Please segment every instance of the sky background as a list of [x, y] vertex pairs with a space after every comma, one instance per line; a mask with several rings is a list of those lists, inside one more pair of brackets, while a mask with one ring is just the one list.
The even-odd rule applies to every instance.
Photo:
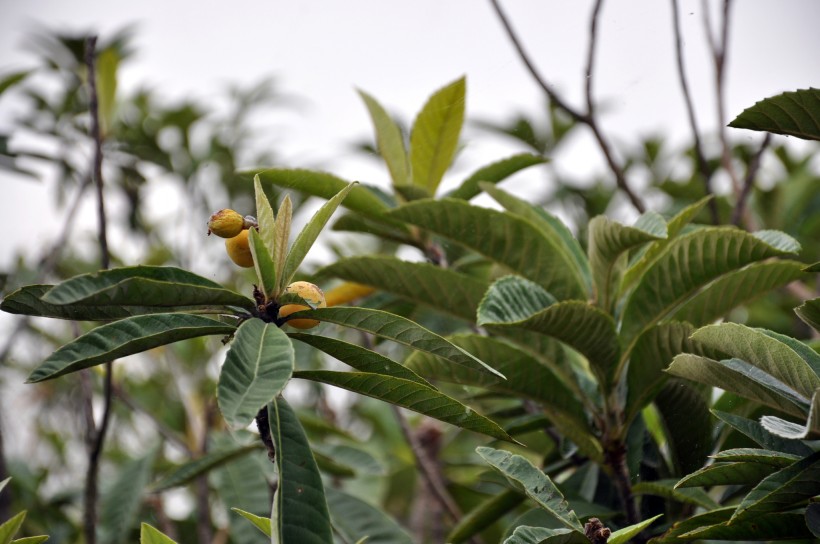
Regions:
[[[350, 143], [370, 136], [370, 120], [354, 89], [363, 88], [408, 123], [432, 91], [464, 74], [468, 77], [467, 119], [503, 121], [517, 112], [539, 113], [544, 99], [509, 42], [488, 1], [471, 0], [419, 0], [399, 2], [368, 0], [283, 2], [279, 1], [116, 1], [0, 0], [0, 74], [32, 66], [35, 57], [25, 49], [26, 36], [39, 26], [66, 31], [96, 30], [104, 36], [129, 24], [137, 24], [134, 45], [137, 55], [122, 68], [119, 91], [127, 94], [143, 84], [159, 90], [169, 100], [192, 96], [209, 102], [230, 84], [250, 85], [273, 75], [282, 91], [299, 97], [299, 109], [279, 113], [266, 127], [262, 145], [273, 145], [285, 166], [323, 168], [352, 179], [386, 183], [385, 171], [351, 151]], [[611, 0], [605, 4], [599, 26], [598, 55], [594, 82], [596, 99], [603, 105], [602, 125], [617, 145], [636, 144], [640, 135], [663, 134], [682, 144], [690, 137], [674, 61], [671, 3], [657, 0]], [[820, 6], [816, 0], [734, 1], [727, 78], [726, 112], [729, 119], [758, 100], [788, 90], [817, 86]], [[547, 79], [575, 106], [581, 105], [591, 1], [511, 0], [501, 2], [531, 56]], [[8, 230], [0, 240], [0, 268], [8, 265], [18, 250], [29, 250], [31, 240], [52, 238], [58, 227], [52, 220], [54, 179], [40, 183], [0, 174], [3, 194], [0, 205], [4, 225], [26, 225]], [[680, 0], [689, 81], [703, 131], [713, 131], [716, 125], [711, 65], [705, 45], [701, 1]], [[456, 174], [504, 157], [517, 149], [485, 138], [472, 138], [468, 130], [466, 148], [456, 163]], [[558, 167], [576, 175], [601, 167], [599, 151], [582, 138], [563, 153]], [[0, 130], [19, 104], [0, 100]], [[760, 139], [758, 133], [736, 132], [738, 138]], [[721, 3], [708, 3], [716, 14]]]

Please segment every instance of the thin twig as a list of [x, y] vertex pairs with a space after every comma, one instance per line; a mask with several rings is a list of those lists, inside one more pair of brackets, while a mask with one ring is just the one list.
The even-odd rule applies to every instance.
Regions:
[[599, 126], [597, 120], [593, 114], [592, 99], [592, 70], [593, 66], [598, 16], [602, 6], [602, 0], [597, 0], [594, 8], [590, 26], [590, 48], [587, 59], [586, 80], [586, 98], [588, 111], [584, 114], [573, 108], [556, 93], [535, 67], [510, 23], [500, 6], [497, 0], [490, 0], [493, 7], [520, 57], [538, 85], [555, 105], [564, 111], [577, 122], [586, 125], [591, 131], [604, 156], [606, 163], [615, 177], [616, 184], [627, 196], [631, 203], [642, 214], [646, 208], [643, 202], [631, 188], [626, 179], [623, 168], [614, 157], [611, 146]]
[[[212, 541], [213, 536], [209, 497], [210, 493], [207, 474], [198, 476], [195, 482], [196, 490], [197, 512], [197, 522], [196, 526], [198, 541], [207, 543]], [[207, 455], [208, 450], [208, 431], [212, 424], [212, 416], [213, 412], [210, 405], [206, 405], [204, 417], [205, 417], [205, 423], [199, 447], [201, 456]], [[267, 406], [262, 409], [267, 410]]]
[[756, 178], [761, 162], [762, 155], [769, 145], [771, 140], [771, 134], [767, 133], [758, 149], [750, 161], [748, 167], [742, 188], [733, 212], [732, 221], [734, 225], [739, 226], [745, 215], [746, 205]]
[[739, 178], [732, 163], [731, 150], [725, 128], [726, 121], [725, 110], [725, 71], [728, 44], [731, 0], [724, 0], [720, 36], [716, 40], [712, 32], [712, 25], [707, 0], [702, 0], [702, 8], [705, 30], [713, 62], [716, 97], [718, 133], [722, 148], [721, 157], [722, 166], [730, 177], [735, 195], [739, 195], [742, 189]]
[[433, 497], [447, 513], [453, 521], [459, 520], [461, 516], [461, 512], [458, 506], [449, 495], [440, 473], [429, 458], [410, 428], [409, 425], [400, 408], [391, 404], [391, 407], [399, 423], [403, 436], [410, 446], [420, 472], [428, 485]]
[[[11, 501], [12, 497], [11, 496], [10, 490], [6, 490], [4, 493], [0, 494], [0, 519], [4, 520], [9, 519], [10, 515]], [[2, 419], [0, 419], [0, 481], [5, 480], [8, 476], [4, 453], [3, 436]]]
[[[103, 193], [102, 166], [102, 139], [100, 130], [95, 61], [97, 36], [89, 36], [85, 44], [85, 60], [87, 71], [89, 94], [89, 110], [91, 117], [91, 135], [94, 145], [93, 170], [93, 179], [97, 189], [98, 215], [98, 236], [100, 247], [101, 270], [108, 269], [110, 260], [107, 241], [105, 205]], [[99, 427], [89, 429], [94, 438], [89, 451], [89, 463], [86, 476], [84, 525], [86, 544], [96, 544], [96, 511], [98, 499], [98, 481], [100, 458], [110, 421], [113, 395], [112, 378], [112, 363], [108, 361], [105, 365], [104, 386], [104, 403], [102, 417]]]
[[[713, 174], [705, 157], [695, 112], [685, 72], [678, 1], [672, 0], [673, 24], [675, 39], [676, 56], [679, 79], [686, 106], [688, 118], [694, 141], [694, 147], [698, 169], [702, 178], [706, 195], [712, 195], [711, 179]], [[711, 198], [708, 205], [712, 222], [715, 226], [720, 222], [716, 200]]]

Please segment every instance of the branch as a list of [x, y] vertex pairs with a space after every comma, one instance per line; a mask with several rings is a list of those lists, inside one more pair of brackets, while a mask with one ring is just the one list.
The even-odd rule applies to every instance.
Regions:
[[569, 114], [572, 119], [579, 123], [584, 124], [591, 130], [596, 141], [603, 154], [609, 168], [615, 177], [617, 186], [626, 194], [632, 205], [642, 214], [646, 208], [641, 199], [636, 195], [627, 182], [623, 168], [616, 160], [609, 143], [601, 130], [593, 113], [592, 98], [592, 70], [594, 63], [594, 55], [597, 32], [597, 23], [603, 0], [597, 0], [593, 12], [590, 27], [590, 47], [587, 58], [586, 79], [586, 91], [587, 113], [582, 113], [568, 105], [551, 87], [537, 70], [524, 49], [518, 37], [500, 6], [497, 0], [490, 0], [510, 39], [528, 70], [536, 82], [555, 105]]
[[[104, 386], [104, 403], [102, 419], [98, 428], [94, 429], [93, 414], [89, 415], [90, 419], [89, 437], [92, 437], [89, 453], [89, 463], [86, 476], [84, 515], [84, 531], [87, 544], [96, 544], [96, 533], [99, 463], [111, 416], [112, 396], [112, 363], [108, 361], [105, 365]], [[89, 109], [91, 117], [91, 135], [94, 145], [93, 173], [92, 177], [97, 187], [98, 215], [98, 235], [101, 253], [101, 269], [107, 269], [110, 261], [107, 242], [105, 205], [103, 194], [102, 165], [102, 144], [99, 121], [99, 113], [96, 83], [95, 56], [97, 36], [89, 36], [85, 44], [85, 60], [87, 71], [89, 94]]]
[[750, 161], [748, 167], [745, 179], [743, 185], [733, 212], [732, 221], [734, 225], [739, 226], [744, 216], [747, 202], [761, 163], [761, 159], [762, 155], [769, 145], [771, 140], [771, 134], [767, 133], [759, 148]]
[[[703, 148], [694, 108], [690, 93], [686, 76], [683, 55], [678, 0], [672, 0], [673, 24], [675, 39], [676, 56], [679, 79], [686, 106], [689, 123], [693, 136], [697, 165], [703, 180], [706, 196], [713, 195], [711, 180], [713, 173], [703, 152]], [[718, 208], [715, 199], [710, 199], [708, 205], [712, 222], [715, 225], [719, 224]]]

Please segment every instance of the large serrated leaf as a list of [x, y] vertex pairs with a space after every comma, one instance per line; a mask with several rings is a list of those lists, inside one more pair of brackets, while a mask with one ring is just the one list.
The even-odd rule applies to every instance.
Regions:
[[669, 374], [707, 385], [717, 387], [774, 408], [799, 416], [804, 415], [802, 407], [782, 395], [763, 385], [737, 369], [706, 357], [685, 353], [676, 356], [667, 370]]
[[274, 324], [266, 323], [259, 319], [249, 319], [241, 324], [237, 330], [220, 373], [217, 394], [219, 408], [228, 423], [234, 427], [244, 427], [251, 422], [259, 410], [279, 394], [290, 378], [293, 371], [295, 354], [291, 342], [285, 333]]
[[745, 435], [757, 443], [765, 449], [771, 450], [788, 454], [797, 455], [802, 457], [811, 455], [813, 451], [810, 447], [798, 440], [788, 440], [774, 435], [765, 430], [758, 422], [739, 416], [718, 410], [713, 409], [712, 413], [721, 420], [739, 432]]
[[820, 89], [811, 88], [790, 92], [786, 92], [776, 96], [765, 99], [746, 109], [728, 125], [729, 127], [769, 132], [797, 137], [810, 140], [820, 140]]
[[712, 449], [712, 420], [707, 401], [703, 394], [690, 384], [682, 380], [668, 381], [654, 401], [664, 425], [670, 453], [678, 474], [685, 474], [697, 469], [703, 465]]
[[770, 245], [751, 234], [729, 227], [703, 228], [677, 238], [667, 246], [645, 272], [629, 298], [623, 313], [621, 335], [627, 341], [631, 341], [647, 327], [665, 318], [681, 304], [698, 292], [702, 287], [723, 275], [755, 262], [787, 253]]
[[287, 256], [281, 278], [280, 284], [284, 286], [288, 284], [326, 224], [332, 215], [355, 186], [355, 182], [345, 187], [330, 199], [317, 211], [304, 228], [300, 231]]
[[274, 222], [273, 248], [270, 253], [273, 259], [277, 279], [275, 296], [278, 296], [286, 287], [285, 267], [287, 262], [293, 211], [292, 204], [289, 194], [285, 196], [281, 203]]
[[437, 91], [431, 96], [414, 121], [410, 137], [410, 148], [409, 155], [413, 184], [424, 188], [431, 194], [435, 194], [442, 177], [452, 162], [458, 145], [459, 135], [463, 124], [465, 105], [466, 81], [463, 77]]
[[597, 216], [591, 220], [588, 227], [589, 237], [588, 246], [589, 260], [596, 291], [596, 302], [602, 308], [609, 310], [612, 306], [620, 277], [627, 263], [628, 251], [636, 249], [649, 242], [667, 238], [666, 223], [657, 213], [648, 212], [632, 227], [620, 224], [603, 216]]
[[177, 544], [171, 539], [152, 526], [146, 523], [142, 523], [140, 530], [140, 544]]
[[535, 165], [546, 163], [547, 159], [541, 156], [527, 153], [522, 153], [501, 160], [488, 165], [476, 171], [463, 181], [460, 186], [446, 195], [447, 197], [468, 200], [480, 193], [480, 182], [486, 182], [494, 184], [500, 182], [516, 172]]
[[757, 483], [777, 470], [777, 468], [767, 464], [751, 462], [718, 462], [700, 469], [684, 477], [676, 484], [675, 488], [694, 487], [709, 487], [719, 485], [748, 485]]
[[548, 368], [523, 351], [507, 343], [491, 337], [468, 334], [462, 334], [447, 337], [452, 343], [473, 354], [481, 360], [490, 361], [506, 376], [506, 380], [500, 381], [486, 375], [461, 367], [450, 365], [431, 354], [418, 352], [411, 354], [405, 361], [406, 366], [422, 375], [462, 385], [472, 385], [482, 387], [511, 396], [527, 398], [540, 403], [548, 414], [555, 412], [561, 412], [576, 420], [576, 426], [592, 434], [592, 430], [588, 426], [582, 404], [578, 401], [576, 393], [570, 389]]
[[100, 544], [123, 543], [127, 541], [129, 533], [136, 521], [142, 502], [142, 495], [149, 482], [150, 475], [156, 455], [156, 449], [146, 455], [130, 461], [122, 466], [116, 478], [104, 492], [101, 498], [101, 507], [98, 530]]
[[707, 494], [703, 490], [694, 488], [675, 489], [676, 480], [668, 479], [663, 480], [647, 481], [640, 482], [633, 486], [633, 493], [637, 495], [645, 494], [658, 496], [684, 504], [692, 504], [709, 510], [718, 508], [718, 504]]
[[696, 326], [706, 325], [718, 319], [740, 304], [751, 301], [769, 291], [788, 284], [804, 275], [802, 271], [803, 263], [795, 261], [778, 261], [770, 262], [754, 263], [741, 269], [726, 274], [708, 285], [684, 304], [674, 315], [674, 319], [688, 322]]
[[725, 450], [712, 456], [717, 462], [752, 462], [756, 463], [767, 464], [777, 468], [784, 468], [791, 465], [802, 458], [801, 456], [769, 450], [753, 448], [733, 448], [735, 449]]
[[586, 293], [591, 297], [592, 293], [592, 276], [588, 259], [577, 239], [561, 220], [543, 209], [485, 182], [479, 184], [488, 194], [508, 211], [532, 222], [546, 237], [554, 242], [557, 248], [565, 250], [567, 260], [572, 262], [575, 266], [575, 271]]
[[[697, 345], [689, 339], [695, 328], [686, 323], [670, 322], [651, 327], [639, 337], [629, 355], [628, 367], [626, 371], [627, 395], [624, 421], [629, 424], [636, 415], [654, 399], [669, 378], [663, 371], [678, 353], [697, 351]], [[620, 372], [616, 372], [613, 380], [618, 381]]]
[[271, 518], [272, 534], [272, 542], [283, 544], [295, 543], [306, 544], [327, 544], [333, 541], [330, 519], [321, 476], [310, 448], [304, 431], [291, 407], [281, 396], [268, 405], [268, 416], [271, 436], [275, 444], [276, 458], [279, 480], [275, 496]]
[[487, 447], [480, 447], [475, 450], [481, 457], [497, 471], [505, 477], [514, 488], [524, 493], [546, 511], [568, 528], [583, 535], [583, 528], [574, 511], [570, 509], [568, 504], [559, 490], [548, 476], [525, 458], [508, 452]]
[[796, 513], [779, 512], [775, 514], [764, 514], [748, 520], [727, 522], [704, 527], [681, 534], [679, 538], [687, 540], [698, 540], [705, 539], [734, 542], [749, 541], [766, 541], [777, 540], [802, 541], [811, 537], [812, 533], [806, 528], [802, 514]]
[[296, 371], [293, 377], [320, 382], [384, 401], [459, 427], [510, 442], [514, 441], [504, 430], [491, 420], [475, 412], [469, 407], [442, 393], [431, 387], [415, 382], [387, 375], [358, 372], [320, 371]]
[[385, 356], [361, 346], [332, 338], [319, 335], [300, 333], [288, 333], [289, 337], [310, 345], [362, 372], [388, 375], [416, 382], [426, 386], [434, 387], [423, 378], [407, 367], [392, 360]]
[[478, 324], [492, 330], [503, 330], [507, 328], [522, 328], [555, 338], [567, 344], [587, 358], [593, 371], [602, 383], [606, 383], [617, 365], [620, 349], [614, 323], [611, 317], [592, 305], [581, 301], [569, 301], [555, 303], [523, 319], [514, 319], [520, 317], [514, 314], [507, 316], [515, 320], [503, 320], [487, 321], [504, 317], [496, 311], [491, 314], [484, 310], [492, 307], [497, 309], [501, 304], [492, 304], [493, 291], [491, 290], [480, 306]]
[[345, 280], [372, 286], [384, 291], [391, 292], [417, 303], [425, 304], [460, 318], [473, 321], [482, 296], [489, 286], [488, 282], [480, 280], [452, 270], [443, 268], [427, 263], [403, 261], [391, 256], [364, 256], [340, 260], [320, 270], [317, 275], [330, 275]]
[[443, 338], [409, 319], [388, 312], [372, 309], [348, 307], [336, 307], [302, 311], [292, 314], [296, 317], [316, 319], [320, 321], [330, 322], [368, 332], [391, 340], [417, 350], [429, 352], [445, 359], [451, 363], [496, 376], [503, 379], [503, 375], [485, 363], [447, 341]]
[[206, 474], [214, 469], [261, 448], [261, 443], [256, 442], [248, 445], [236, 445], [232, 448], [210, 452], [200, 457], [182, 465], [174, 469], [160, 480], [151, 486], [151, 492], [159, 492], [187, 484], [200, 475]]
[[775, 416], [763, 416], [760, 421], [761, 425], [768, 431], [779, 436], [787, 439], [814, 440], [820, 438], [820, 390], [816, 390], [812, 399], [806, 423], [804, 424], [794, 423]]
[[49, 379], [111, 361], [118, 358], [145, 351], [160, 346], [186, 339], [209, 335], [225, 335], [233, 332], [235, 327], [204, 316], [184, 314], [153, 314], [132, 317], [100, 326], [59, 348], [31, 373], [27, 381], [33, 383]]
[[804, 396], [807, 400], [811, 398], [815, 390], [820, 387], [820, 379], [807, 362], [789, 346], [759, 330], [732, 323], [703, 327], [694, 333], [693, 339], [711, 349], [745, 361], [774, 377]]
[[256, 219], [259, 226], [259, 234], [269, 255], [272, 256], [276, 254], [274, 241], [276, 236], [275, 217], [272, 207], [262, 187], [259, 176], [254, 176], [253, 182], [256, 207]]
[[109, 306], [113, 305], [134, 306], [156, 306], [160, 307], [214, 305], [234, 305], [249, 309], [255, 306], [254, 302], [248, 298], [223, 288], [219, 284], [190, 272], [174, 267], [137, 266], [115, 269], [80, 275], [65, 281], [55, 286], [42, 297], [44, 302], [59, 305], [78, 304], [90, 306]]
[[[64, 305], [50, 304], [42, 301], [41, 297], [53, 287], [53, 285], [29, 285], [16, 290], [5, 297], [0, 305], [0, 310], [14, 314], [84, 321], [109, 321], [144, 314], [166, 312], [167, 308], [156, 307], [109, 305], [90, 306], [71, 304]], [[224, 311], [224, 307], [220, 309], [215, 311]]]
[[411, 181], [410, 168], [403, 136], [399, 127], [396, 123], [375, 98], [359, 89], [359, 94], [365, 103], [374, 126], [377, 147], [388, 168], [394, 185], [410, 185]]
[[516, 528], [511, 536], [504, 540], [503, 544], [585, 544], [590, 541], [582, 534], [574, 530], [561, 528], [557, 529], [552, 529], [540, 527], [520, 526]]
[[557, 302], [555, 298], [541, 286], [533, 282], [517, 276], [505, 276], [492, 283], [484, 296], [478, 309], [477, 322], [480, 326], [485, 323], [512, 323], [524, 320]]
[[794, 310], [798, 317], [819, 332], [820, 332], [820, 298], [817, 298], [808, 300], [799, 306]]
[[413, 544], [413, 540], [398, 523], [381, 510], [360, 499], [342, 491], [332, 488], [327, 488], [326, 495], [334, 529], [342, 533], [345, 537], [347, 542], [358, 542], [361, 538], [368, 544]]
[[743, 500], [732, 517], [732, 522], [748, 519], [762, 513], [784, 511], [807, 501], [814, 496], [820, 493], [820, 451], [772, 474], [761, 481]]
[[578, 276], [573, 262], [555, 242], [549, 239], [531, 222], [515, 214], [479, 207], [457, 199], [445, 198], [436, 200], [423, 200], [406, 204], [389, 213], [389, 217], [413, 224], [462, 244], [507, 267], [514, 272], [539, 284], [559, 299], [574, 298], [585, 299], [585, 289]]
[[805, 521], [807, 526], [815, 538], [816, 537], [820, 538], [820, 503], [813, 502], [807, 506], [805, 514]]

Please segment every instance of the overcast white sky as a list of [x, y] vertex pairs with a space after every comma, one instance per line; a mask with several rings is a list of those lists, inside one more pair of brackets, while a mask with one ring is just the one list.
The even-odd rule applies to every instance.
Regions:
[[[147, 82], [170, 98], [192, 96], [207, 100], [229, 82], [251, 84], [266, 76], [276, 76], [284, 90], [307, 99], [301, 111], [280, 117], [268, 136], [289, 166], [321, 166], [352, 179], [374, 181], [371, 167], [352, 157], [347, 144], [370, 133], [370, 122], [354, 88], [365, 89], [406, 120], [411, 120], [429, 93], [465, 73], [468, 79], [467, 117], [501, 120], [518, 111], [539, 112], [543, 99], [503, 32], [488, 2], [475, 0], [348, 1], [200, 1], [0, 0], [0, 73], [30, 66], [34, 59], [22, 47], [27, 33], [38, 25], [66, 30], [95, 29], [103, 34], [137, 22], [136, 57], [124, 67], [120, 89], [125, 92]], [[605, 5], [601, 21], [595, 88], [597, 97], [608, 106], [603, 127], [620, 143], [634, 142], [637, 134], [664, 133], [682, 140], [689, 134], [675, 70], [670, 2], [657, 0], [609, 0]], [[727, 114], [730, 118], [761, 98], [789, 90], [818, 85], [820, 1], [812, 0], [742, 0], [734, 2], [728, 77]], [[525, 44], [545, 76], [574, 104], [580, 104], [591, 1], [507, 0], [502, 3]], [[5, 229], [0, 242], [0, 268], [8, 264], [16, 249], [35, 237], [49, 237], [54, 228], [47, 220], [31, 226], [31, 217], [48, 217], [53, 186], [3, 176], [0, 212]], [[702, 129], [715, 128], [711, 73], [704, 43], [700, 0], [681, 0], [687, 63], [694, 99], [700, 106]], [[458, 161], [471, 168], [503, 157], [497, 150], [488, 151], [480, 141], [471, 143]], [[598, 161], [596, 150], [581, 146], [570, 157], [569, 167], [583, 168]], [[0, 101], [0, 126], [11, 113], [10, 105]]]

